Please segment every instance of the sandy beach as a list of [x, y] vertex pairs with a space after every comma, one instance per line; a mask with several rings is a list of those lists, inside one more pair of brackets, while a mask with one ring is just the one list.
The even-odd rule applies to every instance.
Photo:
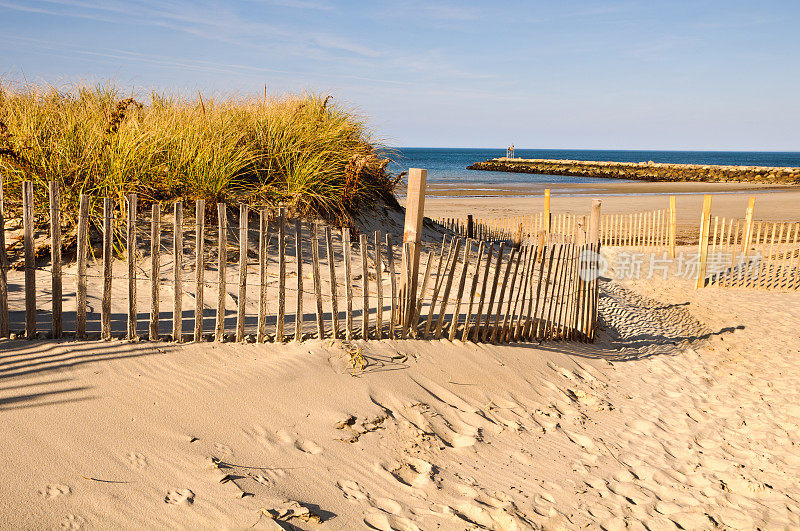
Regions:
[[534, 185], [494, 190], [487, 189], [477, 190], [467, 186], [456, 188], [451, 186], [431, 185], [426, 200], [426, 215], [430, 217], [465, 217], [468, 213], [476, 217], [494, 217], [526, 215], [542, 209], [542, 199], [545, 188], [551, 188], [552, 212], [588, 212], [591, 199], [602, 199], [604, 211], [608, 213], [625, 213], [668, 208], [670, 195], [676, 195], [678, 204], [678, 223], [698, 223], [704, 194], [713, 194], [713, 213], [722, 217], [743, 216], [750, 196], [756, 197], [756, 218], [766, 220], [786, 220], [800, 218], [800, 190], [796, 187], [734, 183], [662, 183], [618, 182], [602, 184], [572, 183], [554, 183], [547, 185]]
[[[595, 344], [552, 342], [497, 345], [439, 341], [312, 341], [268, 344], [0, 340], [0, 407], [4, 480], [0, 486], [0, 512], [7, 527], [124, 528], [385, 529], [575, 529], [587, 526], [609, 529], [792, 528], [800, 525], [800, 395], [796, 380], [800, 350], [800, 297], [795, 293], [693, 287], [693, 279], [672, 272], [632, 280], [615, 268], [615, 248], [603, 251], [612, 265], [601, 285], [599, 338]], [[508, 200], [522, 207], [528, 199], [464, 198], [429, 201], [428, 215], [444, 209], [463, 215], [453, 201], [468, 201], [471, 209], [512, 213]], [[361, 347], [367, 367], [354, 371], [347, 354]], [[791, 201], [790, 194], [759, 194], [759, 201]], [[604, 197], [604, 205], [625, 205], [625, 198]], [[730, 196], [730, 209], [747, 200], [745, 195]], [[664, 201], [666, 196], [643, 196], [645, 201]], [[580, 205], [591, 197], [564, 199]]]

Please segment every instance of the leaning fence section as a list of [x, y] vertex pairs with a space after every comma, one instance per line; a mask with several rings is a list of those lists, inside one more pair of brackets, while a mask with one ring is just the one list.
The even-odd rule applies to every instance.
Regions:
[[[74, 333], [77, 338], [114, 337], [184, 340], [286, 341], [313, 338], [373, 339], [404, 338], [502, 342], [554, 339], [593, 341], [597, 324], [597, 244], [523, 242], [516, 245], [451, 235], [424, 254], [416, 282], [409, 282], [411, 244], [398, 242], [385, 233], [356, 234], [348, 228], [336, 229], [300, 219], [289, 219], [284, 210], [219, 204], [212, 210], [202, 200], [189, 207], [178, 201], [166, 206], [155, 202], [143, 212], [135, 193], [128, 196], [123, 203], [81, 195], [77, 222], [75, 266], [62, 264], [60, 192], [56, 183], [50, 183], [48, 210], [35, 208], [32, 182], [23, 184], [22, 216], [24, 259], [23, 298], [12, 302], [14, 323], [24, 321], [25, 337], [32, 338], [43, 332], [53, 337]], [[0, 335], [9, 336], [8, 263], [3, 244], [0, 259]], [[52, 251], [49, 267], [38, 267], [34, 248], [36, 220], [47, 220]], [[50, 284], [50, 304], [38, 300], [37, 282]], [[102, 214], [93, 214], [92, 201], [102, 202]], [[6, 235], [0, 200], [0, 239]], [[44, 306], [49, 306], [49, 323], [42, 321]], [[62, 296], [74, 290], [74, 301]]]

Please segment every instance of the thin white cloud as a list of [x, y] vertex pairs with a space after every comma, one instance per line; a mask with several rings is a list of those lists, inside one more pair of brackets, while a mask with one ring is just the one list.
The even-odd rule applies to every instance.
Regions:
[[316, 10], [329, 11], [335, 9], [332, 3], [324, 1], [306, 0], [249, 0], [249, 2], [273, 5], [275, 6], [299, 9]]

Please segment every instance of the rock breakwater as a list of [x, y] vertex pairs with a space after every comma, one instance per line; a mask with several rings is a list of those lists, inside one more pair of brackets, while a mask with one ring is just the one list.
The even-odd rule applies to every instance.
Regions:
[[748, 182], [768, 184], [800, 184], [800, 167], [790, 167], [734, 166], [640, 162], [589, 161], [544, 159], [512, 159], [501, 157], [471, 164], [467, 169], [476, 170], [604, 178], [624, 179], [650, 181], [727, 182]]

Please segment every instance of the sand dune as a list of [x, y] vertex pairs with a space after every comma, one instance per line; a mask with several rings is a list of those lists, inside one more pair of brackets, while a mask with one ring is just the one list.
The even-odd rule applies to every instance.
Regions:
[[[577, 528], [589, 524], [606, 528], [767, 528], [800, 526], [800, 415], [797, 371], [800, 300], [797, 295], [717, 289], [691, 290], [687, 281], [605, 282], [600, 303], [604, 329], [596, 345], [553, 343], [500, 346], [423, 341], [354, 343], [312, 341], [274, 345], [3, 341], [0, 345], [0, 429], [4, 467], [0, 507], [6, 527], [163, 527], [445, 529]], [[368, 366], [354, 373], [349, 353], [360, 347]]]
[[[0, 513], [6, 527], [145, 527], [290, 529], [427, 529], [626, 528], [778, 528], [800, 526], [800, 390], [798, 386], [800, 299], [796, 294], [715, 289], [691, 290], [689, 280], [605, 281], [600, 301], [603, 329], [596, 345], [552, 343], [497, 346], [428, 341], [341, 342], [316, 340], [282, 345], [19, 341], [0, 341], [0, 429], [4, 481], [0, 485]], [[368, 364], [363, 370], [353, 370], [349, 353], [360, 350]]]

